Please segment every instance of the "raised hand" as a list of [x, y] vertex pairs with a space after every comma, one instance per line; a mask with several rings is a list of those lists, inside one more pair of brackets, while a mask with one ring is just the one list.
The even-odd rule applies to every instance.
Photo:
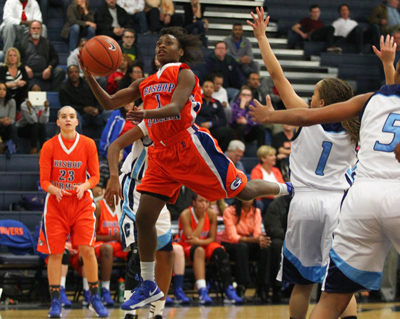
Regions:
[[266, 28], [269, 22], [270, 18], [269, 15], [264, 21], [264, 10], [261, 6], [261, 8], [256, 8], [257, 17], [253, 12], [250, 13], [253, 19], [253, 23], [249, 20], [247, 20], [247, 24], [251, 26], [253, 29], [254, 34], [256, 38], [263, 36], [265, 36]]
[[266, 105], [262, 105], [258, 100], [253, 100], [255, 104], [255, 106], [250, 105], [249, 108], [250, 112], [249, 113], [253, 121], [259, 123], [270, 123], [268, 122], [269, 114], [275, 111], [272, 105], [271, 99], [269, 95], [267, 95], [266, 98]]
[[394, 63], [397, 45], [394, 41], [394, 40], [393, 36], [387, 35], [385, 41], [385, 37], [382, 35], [380, 38], [380, 50], [379, 50], [374, 46], [373, 45], [373, 50], [374, 52], [382, 62], [384, 64]]

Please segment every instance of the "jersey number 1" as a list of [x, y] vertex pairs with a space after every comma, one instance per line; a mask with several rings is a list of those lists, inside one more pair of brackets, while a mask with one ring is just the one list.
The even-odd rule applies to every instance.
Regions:
[[324, 141], [322, 144], [323, 150], [320, 158], [318, 163], [316, 171], [315, 170], [316, 175], [324, 176], [324, 170], [330, 153], [333, 145], [331, 142]]

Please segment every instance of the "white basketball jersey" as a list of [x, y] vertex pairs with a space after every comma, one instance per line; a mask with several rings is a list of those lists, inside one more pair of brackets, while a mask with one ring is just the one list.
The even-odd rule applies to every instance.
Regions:
[[295, 188], [310, 187], [323, 190], [342, 191], [349, 188], [349, 184], [346, 179], [345, 174], [348, 168], [353, 166], [356, 161], [355, 145], [351, 143], [348, 134], [345, 132], [340, 123], [331, 123], [333, 124], [315, 125], [308, 127], [302, 127], [291, 144], [292, 152], [290, 156], [290, 161], [291, 175], [290, 180]]
[[355, 173], [355, 178], [360, 177], [387, 179], [400, 179], [400, 165], [395, 158], [393, 151], [395, 147], [400, 141], [400, 85], [386, 85], [373, 94], [365, 106], [363, 112], [360, 116], [361, 120], [360, 137], [361, 147], [358, 155], [359, 159]]

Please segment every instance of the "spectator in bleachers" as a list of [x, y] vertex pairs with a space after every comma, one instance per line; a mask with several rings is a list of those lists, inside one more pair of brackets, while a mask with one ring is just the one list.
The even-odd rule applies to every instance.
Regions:
[[79, 38], [84, 37], [90, 39], [95, 36], [96, 32], [97, 25], [94, 21], [94, 13], [88, 3], [88, 0], [73, 0], [73, 2], [68, 8], [67, 14], [67, 18], [61, 32], [61, 36], [65, 39], [69, 39], [69, 51], [71, 52], [78, 46]]
[[285, 181], [287, 182], [290, 180], [289, 169], [289, 157], [291, 153], [291, 142], [294, 136], [294, 126], [283, 124], [283, 131], [280, 132], [274, 135], [272, 139], [272, 147], [277, 150], [276, 160], [276, 165], [280, 170]]
[[[101, 155], [105, 158], [107, 158], [107, 154], [108, 148], [114, 140], [128, 131], [134, 126], [130, 121], [126, 121], [126, 115], [128, 111], [134, 109], [134, 103], [132, 102], [119, 109], [114, 110], [108, 119], [107, 123], [102, 133], [100, 140], [99, 151]], [[123, 149], [123, 161], [127, 156], [132, 148], [132, 144]]]
[[155, 73], [160, 69], [161, 65], [159, 61], [157, 59], [155, 55], [154, 57], [151, 61], [151, 65], [150, 67], [151, 69], [149, 75], [151, 75]]
[[2, 141], [5, 148], [7, 143], [12, 137], [13, 126], [15, 122], [16, 112], [16, 105], [15, 100], [10, 97], [7, 93], [7, 86], [3, 81], [0, 85], [0, 137]]
[[206, 80], [203, 82], [202, 89], [203, 93], [202, 98], [203, 103], [195, 121], [197, 125], [208, 129], [213, 137], [216, 139], [223, 152], [225, 152], [231, 140], [233, 140], [235, 136], [233, 129], [227, 126], [227, 123], [224, 110], [222, 104], [211, 96], [214, 91], [214, 85], [212, 80]]
[[110, 282], [112, 271], [114, 256], [127, 261], [128, 252], [124, 252], [122, 247], [121, 240], [120, 229], [118, 221], [117, 213], [114, 205], [110, 206], [107, 204], [105, 198], [96, 203], [96, 235], [95, 252], [100, 264], [101, 292], [101, 298], [103, 305], [110, 307], [114, 306], [114, 302], [110, 294]]
[[292, 198], [285, 196], [274, 199], [268, 207], [263, 220], [265, 230], [271, 240], [271, 246], [270, 244], [271, 254], [270, 273], [271, 285], [273, 290], [272, 301], [273, 303], [277, 303], [281, 301], [281, 289], [282, 285], [280, 281], [276, 280], [277, 275], [280, 268], [282, 248], [287, 227], [287, 220], [289, 205]]
[[128, 14], [125, 9], [118, 5], [116, 0], [105, 0], [106, 3], [98, 9], [95, 13], [95, 22], [97, 26], [96, 33], [99, 35], [105, 35], [111, 37], [117, 41], [121, 41], [124, 29], [129, 26], [129, 22], [130, 18]]
[[230, 126], [235, 130], [237, 138], [238, 139], [245, 143], [249, 143], [255, 140], [257, 143], [257, 148], [265, 144], [265, 126], [255, 122], [251, 118], [249, 112], [249, 106], [254, 104], [252, 97], [252, 92], [248, 86], [243, 86], [240, 91], [239, 96], [236, 100], [232, 105], [232, 117], [230, 122]]
[[320, 19], [321, 11], [318, 5], [314, 4], [309, 7], [310, 17], [303, 18], [301, 21], [292, 26], [292, 31], [294, 31], [293, 37], [289, 35], [288, 42], [289, 46], [293, 47], [299, 43], [306, 40], [313, 41], [326, 42], [328, 48], [330, 52], [341, 52], [339, 48], [334, 47], [334, 26], [327, 26], [325, 27], [323, 23]]
[[[136, 80], [144, 77], [143, 71], [142, 67], [140, 63], [133, 63], [132, 65], [128, 66], [127, 70], [123, 78], [119, 81], [118, 86], [118, 90], [125, 88], [126, 88]], [[141, 99], [139, 99], [135, 101], [135, 105], [138, 106], [142, 104]], [[137, 103], [138, 100], [140, 100], [140, 103]]]
[[383, 35], [390, 34], [395, 31], [400, 29], [400, 14], [398, 10], [399, 4], [399, 0], [388, 0], [380, 4], [373, 8], [368, 18], [368, 22], [379, 27], [380, 33]]
[[[130, 20], [129, 24], [133, 27], [138, 34], [148, 33], [148, 22], [146, 17], [146, 13], [144, 12], [145, 6], [145, 0], [134, 0], [136, 1], [128, 0], [117, 0], [118, 5], [124, 9], [128, 13]], [[114, 2], [116, 0], [106, 0]]]
[[194, 194], [192, 200], [192, 206], [184, 210], [179, 217], [179, 229], [180, 237], [178, 243], [183, 247], [186, 259], [190, 261], [193, 265], [193, 269], [199, 296], [200, 304], [211, 304], [212, 300], [209, 296], [206, 281], [205, 271], [206, 263], [211, 261], [217, 264], [215, 268], [221, 280], [227, 301], [238, 305], [244, 301], [237, 296], [235, 289], [232, 286], [232, 277], [230, 268], [229, 257], [221, 245], [215, 242], [217, 229], [217, 218], [215, 212], [210, 207], [210, 203], [202, 196]]
[[232, 56], [238, 64], [241, 71], [246, 79], [249, 77], [250, 73], [259, 73], [260, 67], [257, 61], [254, 61], [254, 57], [251, 42], [247, 38], [243, 37], [243, 28], [241, 23], [234, 23], [232, 29], [232, 34], [224, 40], [227, 46], [227, 54]]
[[[259, 147], [257, 151], [257, 157], [260, 163], [256, 165], [251, 172], [251, 179], [260, 179], [273, 182], [284, 183], [284, 180], [279, 168], [275, 167], [276, 163], [276, 150], [270, 146], [264, 145]], [[263, 208], [262, 215], [264, 216], [267, 208], [274, 198], [274, 196], [270, 196], [263, 198], [259, 198], [256, 200], [261, 200], [263, 204]]]
[[265, 102], [265, 95], [261, 92], [260, 83], [260, 77], [258, 73], [253, 72], [251, 73], [250, 73], [247, 79], [247, 85], [250, 89], [252, 93], [252, 98], [257, 100], [261, 103]]
[[218, 41], [215, 45], [214, 53], [211, 53], [205, 60], [205, 64], [203, 68], [202, 77], [204, 79], [210, 76], [214, 72], [218, 72], [222, 74], [224, 79], [223, 82], [223, 87], [226, 88], [230, 102], [235, 99], [238, 94], [241, 87], [245, 83], [245, 79], [239, 68], [239, 66], [235, 60], [232, 56], [227, 54], [227, 44], [223, 41]]
[[363, 44], [363, 28], [354, 20], [350, 19], [350, 10], [348, 4], [341, 4], [338, 9], [340, 17], [331, 24], [334, 28], [334, 37], [335, 45], [338, 46], [343, 43], [350, 43], [355, 45], [355, 49], [356, 53], [361, 53], [362, 48]]
[[108, 77], [107, 86], [106, 90], [109, 94], [113, 94], [117, 92], [118, 90], [120, 80], [124, 77], [129, 67], [133, 65], [133, 61], [132, 60], [128, 54], [123, 54], [122, 57], [121, 63], [118, 69]]
[[178, 219], [180, 215], [183, 211], [184, 210], [191, 205], [192, 199], [194, 192], [190, 189], [182, 185], [178, 196], [176, 202], [172, 204], [167, 203], [167, 207], [170, 212], [172, 221], [178, 220]]
[[238, 293], [239, 297], [243, 298], [247, 287], [251, 281], [249, 261], [257, 261], [256, 287], [258, 295], [262, 301], [267, 301], [270, 282], [270, 273], [269, 268], [270, 256], [270, 249], [268, 249], [271, 243], [270, 238], [261, 231], [262, 219], [260, 209], [256, 207], [255, 200], [247, 201], [242, 201], [235, 198], [233, 205], [225, 209], [223, 216], [225, 227], [221, 243], [225, 248], [231, 260], [235, 262], [234, 268], [235, 272], [235, 278], [238, 285], [236, 289]]
[[223, 83], [224, 79], [222, 74], [220, 73], [214, 73], [212, 74], [212, 78], [214, 85], [214, 92], [212, 93], [212, 97], [217, 100], [220, 101], [224, 109], [225, 114], [227, 122], [229, 123], [232, 115], [232, 112], [231, 107], [229, 103], [228, 96], [226, 89], [223, 87]]
[[29, 78], [30, 85], [39, 84], [44, 91], [58, 91], [65, 77], [65, 73], [64, 69], [56, 67], [59, 63], [58, 55], [51, 41], [41, 36], [42, 26], [41, 21], [33, 21], [30, 26], [29, 34], [30, 34], [29, 40], [21, 42], [17, 47], [19, 49], [21, 56], [21, 60], [24, 65]]
[[204, 4], [200, 4], [200, 0], [191, 0], [190, 3], [183, 3], [184, 15], [184, 22], [183, 26], [188, 33], [200, 35], [203, 47], [207, 48], [207, 44], [206, 31], [208, 30], [208, 26], [209, 22], [204, 16], [205, 8], [206, 8]]
[[[18, 129], [18, 136], [22, 138], [29, 138], [31, 146], [30, 154], [35, 154], [39, 153], [43, 145], [46, 140], [46, 123], [48, 123], [50, 114], [49, 102], [46, 100], [43, 105], [33, 105], [28, 99], [21, 104], [21, 111], [22, 115], [21, 119], [16, 122], [16, 125]], [[29, 90], [38, 92], [42, 91], [41, 87], [37, 84], [34, 84]], [[37, 146], [39, 142], [39, 149]]]
[[174, 5], [172, 0], [147, 0], [144, 11], [146, 12], [147, 19], [149, 26], [149, 30], [154, 33], [154, 32], [158, 32], [164, 27], [183, 26], [184, 20], [183, 15], [175, 13]]
[[127, 29], [129, 28], [125, 29], [124, 30], [122, 38], [122, 43], [120, 46], [123, 54], [128, 54], [132, 60], [134, 62], [143, 64], [144, 59], [142, 54], [140, 50], [136, 45], [135, 42], [136, 38], [136, 34], [134, 30], [132, 29]]
[[243, 157], [245, 149], [245, 145], [242, 141], [238, 140], [233, 140], [229, 143], [227, 151], [225, 154], [232, 162], [235, 166], [238, 169], [242, 171], [246, 174], [246, 171], [243, 164], [240, 160]]
[[75, 65], [70, 65], [67, 70], [67, 79], [61, 86], [59, 93], [60, 102], [62, 106], [72, 106], [77, 111], [79, 123], [78, 124], [78, 131], [82, 132], [83, 128], [90, 125], [103, 128], [112, 112], [112, 111], [103, 110], [93, 93], [85, 79], [79, 76], [79, 68]]
[[50, 6], [57, 7], [62, 7], [63, 17], [65, 20], [68, 8], [70, 4], [70, 0], [38, 0], [38, 1], [40, 5], [40, 9], [42, 14], [43, 24], [47, 25], [48, 23], [48, 14], [49, 8]]
[[4, 64], [0, 66], [0, 82], [6, 83], [10, 96], [16, 101], [17, 113], [20, 109], [21, 103], [26, 99], [28, 90], [28, 85], [29, 79], [25, 67], [21, 63], [21, 58], [20, 53], [17, 48], [11, 47], [6, 52]]
[[[3, 9], [3, 21], [0, 27], [0, 35], [3, 41], [3, 51], [6, 52], [9, 48], [15, 46], [16, 41], [24, 41], [28, 38], [30, 24], [34, 21], [42, 21], [42, 16], [39, 5], [36, 0], [7, 0]], [[47, 37], [47, 32], [44, 25], [41, 31], [43, 31], [42, 36]]]

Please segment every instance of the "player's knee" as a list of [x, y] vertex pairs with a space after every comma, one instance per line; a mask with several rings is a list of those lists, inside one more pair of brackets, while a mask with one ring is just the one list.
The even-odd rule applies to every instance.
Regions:
[[106, 258], [108, 259], [113, 257], [113, 247], [111, 245], [107, 244], [102, 244], [100, 247], [100, 254], [101, 258]]
[[205, 251], [203, 247], [199, 246], [195, 249], [194, 256], [196, 258], [205, 258]]
[[94, 248], [92, 246], [82, 245], [80, 246], [79, 247], [79, 252], [83, 259], [92, 258], [96, 257], [95, 256]]
[[182, 246], [180, 245], [175, 244], [174, 246], [173, 244], [173, 251], [175, 258], [176, 259], [183, 258], [184, 256], [184, 251]]

